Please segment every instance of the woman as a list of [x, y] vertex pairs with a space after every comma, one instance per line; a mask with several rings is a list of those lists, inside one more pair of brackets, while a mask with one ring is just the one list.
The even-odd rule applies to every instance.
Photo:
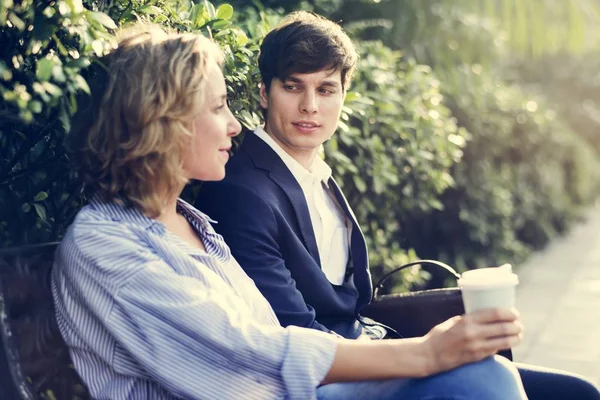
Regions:
[[268, 303], [238, 265], [220, 236], [211, 227], [212, 220], [177, 197], [189, 179], [222, 180], [232, 140], [241, 128], [227, 107], [225, 82], [220, 67], [223, 57], [216, 45], [199, 35], [167, 33], [156, 27], [140, 25], [123, 33], [117, 49], [107, 58], [108, 76], [88, 126], [76, 137], [80, 172], [94, 192], [93, 200], [79, 212], [57, 251], [52, 283], [58, 322], [76, 368], [95, 399], [217, 399], [361, 399], [526, 399], [515, 367], [500, 358], [490, 357], [500, 349], [516, 346], [521, 340], [521, 325], [514, 310], [488, 310], [448, 320], [421, 338], [379, 341], [350, 341], [327, 333], [295, 327], [282, 328]]

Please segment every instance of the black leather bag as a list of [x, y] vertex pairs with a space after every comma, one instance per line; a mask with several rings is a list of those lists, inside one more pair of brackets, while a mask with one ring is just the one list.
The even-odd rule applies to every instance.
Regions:
[[[457, 279], [461, 276], [452, 268], [446, 264], [435, 260], [419, 260], [398, 267], [380, 279], [374, 288], [372, 303], [362, 310], [361, 314], [394, 329], [399, 335], [405, 338], [423, 336], [436, 325], [454, 316], [465, 314], [460, 287], [447, 288], [422, 290], [404, 293], [397, 293], [385, 295], [379, 295], [382, 286], [391, 276], [407, 268], [419, 265], [428, 265], [444, 270], [451, 276]], [[512, 350], [506, 350], [499, 353], [512, 361]]]

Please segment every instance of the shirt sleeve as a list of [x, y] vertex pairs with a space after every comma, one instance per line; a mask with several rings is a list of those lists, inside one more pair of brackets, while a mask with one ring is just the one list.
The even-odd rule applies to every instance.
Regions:
[[[207, 281], [176, 274], [171, 267], [154, 255], [138, 251], [135, 260], [129, 257], [127, 262], [137, 264], [137, 272], [114, 294], [114, 303], [106, 321], [107, 328], [126, 352], [132, 356], [148, 373], [151, 377], [170, 391], [185, 398], [258, 398], [274, 398], [307, 399], [316, 398], [316, 389], [330, 368], [336, 351], [336, 339], [332, 335], [312, 330], [294, 327], [285, 328], [258, 324], [253, 319], [249, 309], [233, 290], [223, 283], [217, 290], [209, 284], [211, 279], [222, 280], [207, 269]], [[110, 258], [103, 257], [109, 263]]]

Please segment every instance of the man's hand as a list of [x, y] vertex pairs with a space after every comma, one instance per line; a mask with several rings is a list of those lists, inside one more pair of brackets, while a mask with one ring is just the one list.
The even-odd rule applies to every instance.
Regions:
[[466, 315], [454, 317], [434, 327], [424, 338], [423, 344], [430, 356], [426, 358], [432, 363], [427, 367], [428, 375], [448, 370], [470, 362], [478, 361], [496, 353], [497, 351], [510, 348], [520, 344], [522, 337], [523, 327], [519, 320], [519, 315], [516, 310], [496, 309], [486, 309], [477, 311]]

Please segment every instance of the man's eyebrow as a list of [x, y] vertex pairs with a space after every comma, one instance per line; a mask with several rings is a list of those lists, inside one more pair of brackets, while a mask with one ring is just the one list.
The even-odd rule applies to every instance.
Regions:
[[[340, 87], [341, 84], [335, 80], [330, 80], [326, 79], [322, 81], [321, 81], [319, 86], [338, 87]], [[305, 82], [301, 79], [294, 76], [288, 76], [288, 77], [282, 80], [282, 82], [290, 82], [300, 84], [304, 84]]]
[[340, 83], [334, 80], [326, 80], [321, 83], [321, 86], [338, 87], [340, 86]]
[[304, 83], [302, 79], [292, 76], [288, 76], [281, 81], [285, 82], [302, 83]]

